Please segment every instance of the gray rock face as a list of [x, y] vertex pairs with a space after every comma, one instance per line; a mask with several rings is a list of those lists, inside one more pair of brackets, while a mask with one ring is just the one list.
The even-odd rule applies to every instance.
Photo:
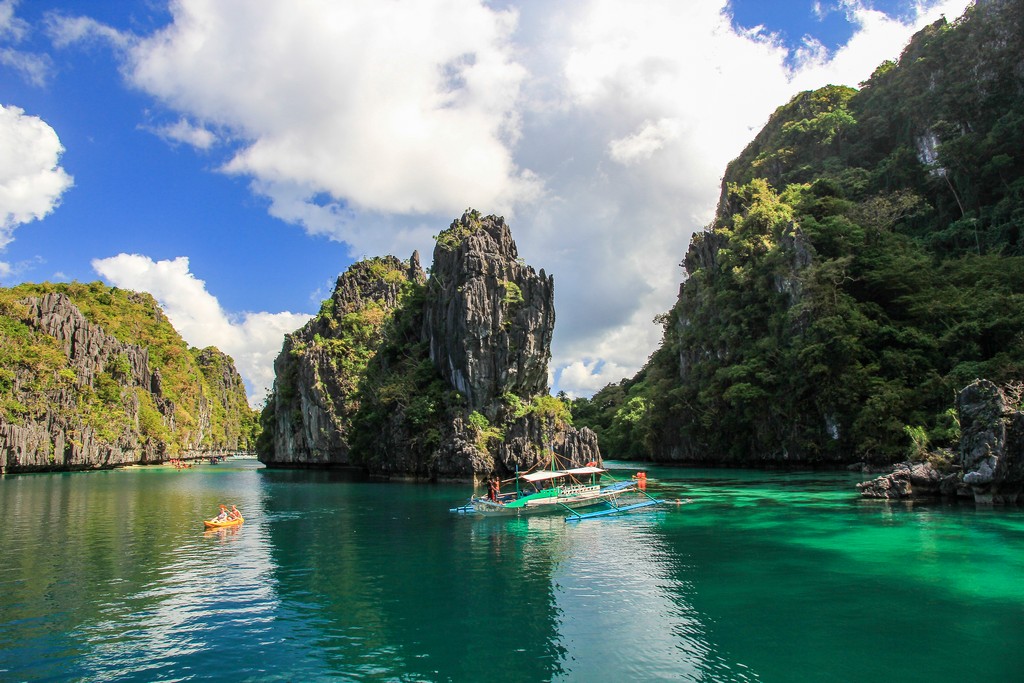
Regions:
[[879, 477], [874, 480], [857, 484], [857, 488], [863, 497], [887, 499], [907, 499], [956, 494], [957, 475], [943, 475], [926, 462], [903, 462], [894, 466], [893, 472]]
[[[427, 282], [415, 253], [408, 263], [389, 257], [357, 264], [339, 279], [334, 293], [321, 315], [287, 338], [277, 361], [274, 400], [264, 413], [260, 459], [270, 466], [301, 467], [361, 466], [375, 476], [435, 479], [465, 479], [529, 469], [549, 460], [552, 447], [565, 467], [600, 460], [596, 437], [590, 430], [578, 431], [567, 425], [555, 425], [551, 408], [534, 406], [533, 399], [547, 394], [547, 373], [554, 322], [553, 279], [522, 263], [504, 219], [468, 211], [438, 236], [430, 278]], [[373, 330], [358, 337], [359, 321], [377, 320]]]
[[[27, 420], [22, 424], [0, 423], [0, 469], [7, 473], [26, 472], [40, 470], [71, 470], [110, 467], [149, 462], [162, 457], [158, 447], [145, 448], [140, 445], [137, 433], [129, 430], [119, 436], [115, 443], [107, 443], [97, 438], [93, 428], [75, 416], [76, 389], [66, 386], [50, 397], [49, 407], [41, 419]], [[29, 325], [57, 340], [76, 375], [76, 387], [94, 387], [97, 374], [105, 369], [112, 358], [122, 355], [128, 359], [129, 373], [118, 378], [123, 384], [151, 390], [154, 376], [146, 349], [124, 343], [109, 335], [98, 325], [90, 323], [66, 295], [57, 292], [29, 299]], [[138, 421], [137, 398], [128, 408]], [[27, 381], [26, 376], [15, 381]]]
[[399, 301], [401, 289], [410, 281], [422, 283], [427, 278], [419, 264], [418, 252], [406, 263], [392, 256], [359, 261], [338, 278], [332, 295], [319, 315], [286, 338], [281, 352], [275, 361], [275, 386], [273, 397], [272, 448], [263, 450], [259, 457], [267, 464], [298, 467], [350, 465], [350, 424], [359, 404], [355, 397], [361, 373], [380, 342], [379, 322], [392, 314]]
[[475, 212], [467, 212], [440, 236], [434, 251], [434, 263], [424, 318], [424, 336], [430, 346], [430, 357], [446, 380], [467, 398], [470, 408], [494, 417], [498, 409], [496, 399], [506, 392], [525, 398], [546, 391], [550, 346], [555, 322], [553, 278], [521, 263], [509, 229], [501, 217], [480, 218]]
[[118, 354], [124, 354], [129, 360], [131, 385], [153, 390], [153, 373], [150, 368], [148, 350], [134, 345], [124, 343], [109, 335], [99, 326], [89, 322], [68, 296], [58, 293], [49, 293], [40, 298], [29, 299], [30, 324], [59, 342], [78, 375], [78, 385], [93, 386], [96, 374], [105, 368], [109, 359]]
[[530, 414], [517, 420], [508, 428], [505, 441], [500, 447], [498, 453], [500, 468], [509, 474], [517, 470], [522, 472], [548, 465], [553, 451], [557, 468], [581, 467], [587, 462], [600, 462], [597, 434], [587, 428], [579, 430], [567, 425], [559, 426], [549, 419]]
[[[176, 404], [164, 396], [161, 373], [152, 366], [148, 349], [118, 340], [100, 326], [89, 321], [66, 294], [55, 292], [26, 299], [27, 313], [24, 321], [29, 327], [54, 339], [67, 358], [69, 367], [74, 373], [74, 382], [60, 383], [46, 395], [46, 412], [14, 423], [0, 421], [0, 469], [8, 473], [44, 470], [75, 470], [160, 462], [168, 458], [167, 443], [158, 439], [144, 439], [140, 432], [140, 397], [136, 390], [148, 393], [164, 427], [172, 433], [176, 428]], [[114, 440], [100, 438], [81, 412], [78, 399], [83, 391], [97, 389], [100, 372], [108, 383], [112, 377], [121, 391], [118, 407], [128, 415], [128, 424]], [[237, 419], [229, 442], [210, 440], [214, 397], [206, 397], [199, 387], [198, 410], [193, 413], [186, 452], [211, 446], [221, 449], [237, 449], [239, 437]], [[202, 358], [217, 371], [207, 379], [214, 392], [225, 396], [232, 391], [237, 393], [235, 404], [245, 402], [244, 388], [230, 358], [210, 348]], [[20, 368], [14, 382], [14, 392], [31, 383], [33, 369]]]
[[959, 459], [964, 473], [962, 482], [970, 486], [978, 502], [1011, 503], [1018, 502], [1024, 485], [1024, 413], [1009, 406], [1004, 392], [989, 380], [976, 380], [958, 394], [957, 405], [961, 428]]
[[972, 497], [978, 503], [1012, 504], [1024, 501], [1024, 413], [1010, 405], [1004, 392], [989, 380], [977, 380], [958, 393], [956, 405], [961, 428], [961, 436], [957, 453], [958, 471], [943, 476], [926, 463], [899, 463], [893, 472], [857, 486], [863, 496], [879, 498], [911, 498], [941, 496]]
[[987, 485], [992, 483], [1006, 437], [1006, 424], [1004, 417], [1006, 410], [1005, 396], [994, 384], [986, 380], [980, 380], [973, 383], [960, 392], [957, 399], [957, 410], [961, 420], [960, 462], [965, 471], [964, 482], [973, 485]]

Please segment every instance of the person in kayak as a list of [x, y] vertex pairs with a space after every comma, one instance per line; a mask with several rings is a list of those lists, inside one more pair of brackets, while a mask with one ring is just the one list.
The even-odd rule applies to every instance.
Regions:
[[220, 507], [220, 513], [215, 517], [213, 521], [222, 522], [228, 520], [229, 516], [226, 506], [222, 504], [218, 507]]
[[231, 505], [231, 510], [228, 515], [228, 518], [233, 520], [241, 518], [242, 516], [240, 512], [235, 505]]

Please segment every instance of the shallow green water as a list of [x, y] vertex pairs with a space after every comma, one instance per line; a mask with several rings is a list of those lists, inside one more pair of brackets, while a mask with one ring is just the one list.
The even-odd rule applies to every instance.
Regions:
[[[250, 681], [359, 680], [544, 681], [701, 680], [705, 681], [1020, 680], [1024, 655], [1024, 511], [963, 506], [890, 504], [858, 500], [848, 474], [796, 474], [651, 468], [650, 491], [683, 503], [629, 516], [566, 524], [559, 515], [491, 520], [449, 514], [468, 494], [461, 486], [359, 483], [331, 473], [266, 471], [248, 460], [178, 472], [168, 468], [7, 477], [0, 481], [0, 680]], [[203, 533], [199, 521], [223, 501], [238, 504], [247, 521], [239, 530]]]

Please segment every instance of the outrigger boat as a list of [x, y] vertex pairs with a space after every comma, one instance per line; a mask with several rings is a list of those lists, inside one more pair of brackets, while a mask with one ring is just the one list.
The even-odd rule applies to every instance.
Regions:
[[[650, 496], [638, 488], [638, 482], [633, 480], [617, 481], [603, 486], [598, 483], [598, 477], [607, 473], [607, 469], [588, 464], [587, 466], [560, 470], [548, 470], [517, 474], [515, 492], [496, 495], [494, 499], [484, 496], [473, 496], [467, 504], [450, 510], [459, 513], [478, 513], [486, 515], [528, 514], [567, 511], [572, 514], [565, 521], [571, 521], [614, 514], [659, 504], [663, 502]], [[641, 494], [640, 502], [621, 503], [618, 499], [622, 494]], [[582, 515], [576, 509], [593, 507], [603, 505], [605, 509]]]

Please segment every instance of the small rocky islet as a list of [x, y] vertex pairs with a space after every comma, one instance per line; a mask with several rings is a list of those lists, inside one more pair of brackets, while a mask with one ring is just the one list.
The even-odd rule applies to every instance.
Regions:
[[549, 395], [547, 380], [555, 318], [553, 277], [524, 263], [504, 219], [468, 210], [437, 237], [429, 279], [421, 268], [417, 252], [406, 262], [390, 256], [357, 262], [338, 278], [334, 292], [317, 317], [287, 337], [275, 364], [276, 384], [262, 415], [263, 431], [257, 446], [260, 460], [270, 467], [360, 467], [375, 476], [438, 479], [478, 479], [497, 472], [501, 476], [547, 464], [553, 453], [560, 466], [578, 466], [601, 459], [596, 436], [590, 429], [574, 429], [566, 403]]
[[1022, 386], [1017, 384], [1002, 388], [987, 380], [976, 380], [957, 394], [956, 409], [962, 434], [955, 448], [925, 454], [920, 460], [898, 463], [890, 473], [857, 485], [863, 497], [887, 499], [923, 499], [936, 498], [972, 500], [980, 504], [1017, 504], [1024, 501], [1024, 413], [1021, 409]]

